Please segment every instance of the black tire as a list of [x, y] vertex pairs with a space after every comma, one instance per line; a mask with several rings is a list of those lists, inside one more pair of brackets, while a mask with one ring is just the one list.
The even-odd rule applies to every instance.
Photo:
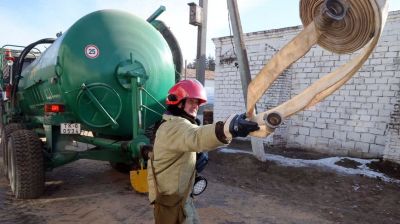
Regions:
[[29, 199], [36, 198], [42, 195], [44, 188], [45, 178], [44, 161], [42, 149], [42, 144], [36, 133], [30, 130], [19, 130], [12, 133], [8, 141], [9, 159], [9, 176], [11, 189], [16, 199]]
[[2, 156], [2, 165], [1, 170], [2, 172], [8, 180], [8, 151], [7, 146], [8, 140], [12, 132], [19, 130], [24, 128], [24, 125], [20, 123], [11, 123], [1, 127], [1, 134], [0, 145], [0, 149]]

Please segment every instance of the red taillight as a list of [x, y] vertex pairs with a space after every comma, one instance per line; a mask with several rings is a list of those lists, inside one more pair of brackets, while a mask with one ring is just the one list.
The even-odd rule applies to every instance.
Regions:
[[45, 112], [55, 112], [53, 113], [60, 112], [64, 112], [64, 105], [60, 104], [45, 104]]
[[12, 53], [10, 49], [6, 49], [4, 55], [5, 55], [5, 59], [7, 63], [8, 66], [12, 66], [14, 63], [15, 58], [12, 56]]
[[15, 60], [14, 57], [13, 57], [10, 49], [6, 49], [5, 52], [5, 58], [8, 62], [9, 60], [14, 61]]

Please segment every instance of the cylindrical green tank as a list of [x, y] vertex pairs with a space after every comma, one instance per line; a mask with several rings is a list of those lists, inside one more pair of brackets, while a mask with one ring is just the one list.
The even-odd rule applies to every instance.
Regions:
[[[172, 54], [167, 43], [161, 34], [148, 22], [129, 13], [113, 10], [102, 10], [90, 14], [80, 19], [60, 37], [36, 60], [22, 71], [22, 78], [19, 83], [19, 101], [24, 115], [39, 120], [45, 120], [44, 103], [59, 103], [65, 105], [65, 119], [61, 119], [61, 122], [79, 122], [87, 129], [106, 135], [121, 136], [132, 136], [132, 115], [139, 110], [132, 105], [132, 96], [131, 81], [131, 75], [143, 76], [139, 80], [144, 89], [160, 103], [164, 104], [168, 89], [175, 83], [175, 71]], [[140, 97], [143, 105], [150, 109], [142, 108], [141, 119], [145, 129], [162, 117], [150, 110], [162, 113], [164, 109], [151, 97], [143, 91]], [[112, 119], [116, 121], [117, 125], [113, 124]]]

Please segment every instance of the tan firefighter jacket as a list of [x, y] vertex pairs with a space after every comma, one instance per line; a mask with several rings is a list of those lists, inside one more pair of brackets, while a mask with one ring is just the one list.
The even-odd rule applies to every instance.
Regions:
[[[153, 150], [154, 154], [154, 166], [157, 177], [158, 186], [160, 194], [170, 195], [176, 193], [183, 195], [189, 184], [191, 176], [194, 171], [196, 162], [196, 152], [207, 151], [212, 150], [225, 144], [216, 137], [215, 129], [216, 124], [212, 124], [201, 126], [194, 125], [187, 119], [177, 116], [163, 114], [164, 121], [157, 131]], [[152, 169], [150, 159], [148, 162], [148, 168], [149, 200], [153, 202], [156, 196]]]

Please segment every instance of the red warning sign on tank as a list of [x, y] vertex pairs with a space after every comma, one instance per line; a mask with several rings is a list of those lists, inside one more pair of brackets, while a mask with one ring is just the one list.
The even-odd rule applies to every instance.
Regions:
[[100, 53], [99, 48], [95, 45], [87, 45], [85, 48], [85, 54], [87, 58], [93, 59], [98, 57]]

